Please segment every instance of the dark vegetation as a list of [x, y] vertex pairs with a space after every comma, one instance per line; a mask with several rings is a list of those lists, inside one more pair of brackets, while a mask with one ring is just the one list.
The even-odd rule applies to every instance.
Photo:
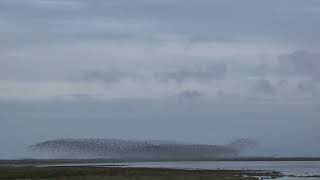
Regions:
[[209, 179], [216, 180], [225, 180], [250, 179], [254, 180], [258, 176], [268, 176], [272, 178], [280, 177], [282, 175], [278, 172], [256, 171], [248, 171], [226, 170], [186, 170], [164, 169], [138, 168], [126, 168], [104, 167], [41, 167], [43, 168], [35, 167], [0, 167], [0, 179], [13, 180], [22, 179], [20, 180], [33, 179], [41, 179], [45, 180], [54, 179], [68, 180], [79, 179], [87, 180], [110, 179], [126, 180], [127, 179], [163, 179], [192, 180], [196, 180], [200, 179], [204, 180]]

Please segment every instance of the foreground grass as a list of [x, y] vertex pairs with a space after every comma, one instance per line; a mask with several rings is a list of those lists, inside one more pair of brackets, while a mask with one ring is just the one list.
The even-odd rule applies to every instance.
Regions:
[[210, 180], [256, 180], [255, 176], [269, 176], [274, 178], [280, 176], [280, 174], [276, 172], [252, 171], [219, 170], [185, 170], [163, 169], [139, 168], [94, 167], [22, 167], [0, 167], [0, 179], [13, 180], [106, 180], [104, 179], [111, 180]]

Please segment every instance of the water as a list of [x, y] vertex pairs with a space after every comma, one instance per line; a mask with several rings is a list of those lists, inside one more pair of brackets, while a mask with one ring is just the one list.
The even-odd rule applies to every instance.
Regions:
[[[320, 180], [320, 177], [306, 177], [309, 176], [320, 176], [320, 161], [253, 161], [219, 162], [215, 162], [211, 161], [209, 162], [144, 162], [130, 163], [126, 163], [127, 166], [132, 167], [141, 167], [160, 168], [164, 168], [187, 169], [203, 169], [216, 170], [220, 169], [235, 170], [266, 170], [277, 171], [282, 173], [287, 177], [280, 178], [277, 180]], [[291, 176], [301, 176], [299, 177], [289, 177]]]
[[[89, 163], [69, 164], [55, 165], [58, 166], [100, 166], [98, 167], [109, 166], [132, 167], [159, 168], [187, 169], [193, 169], [216, 170], [222, 169], [229, 170], [264, 170], [277, 171], [283, 173], [286, 177], [280, 179], [283, 180], [320, 180], [320, 177], [309, 177], [312, 176], [320, 176], [320, 161], [226, 161], [209, 161], [205, 162], [141, 162], [119, 163]], [[43, 165], [46, 166], [56, 166], [54, 165]], [[291, 176], [300, 176], [298, 177], [289, 177]]]
[[130, 167], [140, 167], [161, 168], [165, 168], [186, 169], [206, 169], [215, 170], [219, 169], [236, 170], [265, 170], [278, 171], [288, 176], [320, 176], [320, 161], [241, 161], [231, 162], [212, 161], [208, 162], [146, 162], [124, 163], [117, 163], [117, 165], [126, 165]]

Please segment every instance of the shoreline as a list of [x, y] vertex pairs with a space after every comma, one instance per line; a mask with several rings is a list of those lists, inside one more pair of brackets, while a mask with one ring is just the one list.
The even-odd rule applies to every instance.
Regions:
[[[10, 171], [12, 176], [12, 174], [22, 174], [22, 177], [28, 177], [31, 172], [32, 177], [39, 177], [36, 175], [47, 174], [46, 176], [51, 177], [52, 173], [57, 173], [61, 175], [74, 175], [74, 170], [86, 177], [89, 176], [100, 176], [100, 173], [105, 176], [109, 177], [108, 172], [112, 169], [121, 173], [117, 175], [121, 176], [125, 175], [120, 169], [130, 172], [137, 170], [139, 171], [138, 176], [152, 175], [154, 179], [158, 179], [161, 174], [160, 171], [168, 172], [166, 171], [175, 172], [169, 176], [178, 176], [174, 173], [189, 172], [201, 172], [198, 176], [202, 177], [202, 172], [210, 172], [211, 176], [210, 180], [224, 171], [224, 176], [219, 176], [221, 180], [233, 180], [233, 175], [238, 174], [238, 179], [268, 179], [284, 177], [285, 178], [319, 178], [319, 171], [315, 171], [312, 168], [308, 169], [296, 169], [270, 168], [270, 165], [277, 165], [274, 158], [263, 161], [267, 158], [259, 158], [260, 161], [256, 161], [252, 158], [249, 160], [243, 158], [235, 160], [228, 159], [224, 161], [222, 159], [209, 161], [159, 161], [124, 161], [105, 159], [34, 159], [12, 160], [0, 160], [0, 175]], [[291, 159], [291, 161], [277, 161], [286, 168], [289, 164], [294, 165], [302, 163], [306, 164], [319, 165], [320, 161], [316, 161], [316, 158], [308, 158], [309, 161], [303, 162], [304, 158], [294, 162], [298, 158]], [[93, 177], [87, 180], [97, 180], [102, 179], [99, 177]], [[201, 162], [208, 163], [209, 166], [201, 166]], [[51, 180], [49, 177], [49, 179], [37, 178], [39, 180]], [[159, 174], [147, 174], [151, 172], [156, 172]], [[215, 162], [221, 165], [219, 166], [214, 166]], [[0, 176], [0, 180], [9, 178], [4, 178]], [[189, 173], [184, 176], [189, 177]], [[10, 178], [13, 179], [23, 179], [19, 178]], [[248, 163], [252, 165], [247, 166]], [[213, 162], [212, 166], [209, 165]], [[231, 166], [225, 166], [226, 164]], [[68, 178], [62, 178], [68, 180]]]
[[155, 179], [160, 180], [164, 179], [185, 180], [185, 179], [196, 180], [200, 179], [205, 180], [209, 179], [218, 180], [236, 180], [240, 179], [245, 180], [268, 179], [275, 179], [283, 176], [280, 172], [270, 171], [230, 170], [185, 170], [161, 168], [144, 168], [112, 167], [40, 167], [8, 167], [2, 166], [0, 169], [0, 179], [25, 180], [35, 179], [42, 180], [60, 179], [69, 180], [79, 179], [86, 180], [111, 179], [123, 180], [132, 179]]
[[104, 158], [98, 159], [23, 159], [1, 160], [0, 158], [0, 166], [7, 165], [28, 165], [49, 164], [75, 164], [80, 163], [78, 164], [91, 163], [121, 163], [144, 162], [205, 162], [209, 161], [218, 162], [230, 162], [235, 161], [233, 162], [248, 161], [289, 161], [287, 162], [294, 161], [320, 161], [320, 157], [241, 157], [237, 158], [227, 158], [207, 159], [209, 158], [204, 159], [200, 158], [194, 159], [156, 159], [158, 158], [152, 159], [102, 159]]

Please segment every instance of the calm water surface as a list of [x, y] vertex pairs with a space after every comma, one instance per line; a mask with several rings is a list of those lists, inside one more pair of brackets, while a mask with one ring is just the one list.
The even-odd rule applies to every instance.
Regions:
[[[320, 176], [320, 161], [244, 161], [238, 162], [240, 161], [232, 162], [215, 162], [211, 161], [209, 162], [148, 162], [126, 163], [120, 163], [117, 165], [126, 165], [130, 167], [141, 167], [164, 168], [188, 169], [210, 169], [215, 170], [219, 169], [236, 170], [266, 170], [279, 171], [286, 175], [303, 176], [312, 176], [316, 175]], [[311, 178], [308, 180], [312, 180]]]
[[[57, 165], [60, 166], [111, 166], [136, 167], [157, 168], [191, 169], [197, 169], [216, 170], [220, 169], [233, 170], [266, 170], [277, 171], [282, 173], [287, 176], [306, 176], [297, 178], [293, 177], [285, 177], [280, 180], [320, 180], [320, 177], [305, 177], [308, 176], [320, 176], [320, 161], [230, 161], [226, 162], [220, 161], [209, 161], [207, 162], [144, 162], [122, 163], [106, 163], [84, 164], [69, 164]], [[53, 165], [46, 165], [49, 166], [55, 166]]]

